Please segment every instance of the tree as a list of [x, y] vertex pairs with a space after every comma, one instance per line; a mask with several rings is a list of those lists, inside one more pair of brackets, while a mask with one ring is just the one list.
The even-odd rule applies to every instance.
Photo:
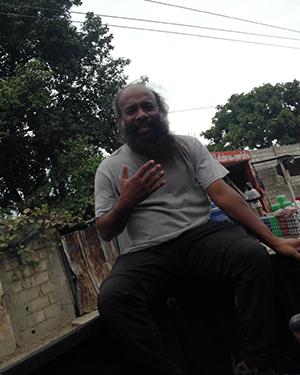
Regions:
[[202, 133], [205, 138], [209, 140], [209, 149], [213, 151], [231, 149], [242, 149], [247, 148], [254, 149], [269, 147], [273, 144], [291, 144], [300, 142], [300, 82], [296, 80], [292, 82], [288, 82], [284, 84], [279, 83], [274, 86], [269, 83], [257, 88], [253, 88], [252, 92], [232, 95], [228, 101], [224, 106], [218, 106], [217, 111], [213, 119], [213, 126], [208, 130]]
[[[78, 138], [70, 140], [66, 142], [66, 147], [63, 153], [59, 153], [57, 157], [57, 164], [61, 167], [48, 170], [46, 181], [30, 198], [25, 205], [33, 209], [36, 205], [40, 207], [46, 200], [50, 206], [60, 207], [71, 213], [75, 216], [86, 219], [94, 217], [94, 180], [95, 172], [102, 158], [96, 151], [92, 143], [86, 135]], [[63, 194], [61, 188], [63, 185]]]
[[[82, 164], [91, 162], [95, 168], [95, 160], [101, 161], [103, 149], [110, 153], [120, 146], [120, 138], [111, 103], [115, 94], [126, 82], [124, 68], [130, 60], [112, 57], [112, 36], [99, 17], [95, 17], [92, 13], [87, 14], [82, 28], [78, 29], [72, 25], [69, 11], [72, 6], [81, 4], [79, 0], [15, 0], [11, 6], [6, 2], [0, 5], [0, 188], [0, 206], [5, 207], [12, 205], [20, 209], [24, 207], [24, 202], [39, 201], [39, 192], [47, 204], [55, 205], [60, 204], [74, 193], [75, 185], [71, 188], [70, 181], [74, 181], [79, 157], [83, 158]], [[87, 153], [76, 152], [77, 163], [73, 163], [74, 151], [71, 146], [76, 144], [77, 152], [79, 142]], [[93, 180], [90, 176], [85, 183], [93, 186]], [[49, 190], [49, 183], [56, 187]], [[19, 16], [6, 14], [9, 13], [19, 14]], [[85, 159], [88, 153], [89, 160]]]
[[42, 182], [45, 174], [45, 169], [48, 165], [48, 148], [43, 138], [47, 136], [47, 120], [43, 109], [50, 105], [51, 99], [51, 74], [43, 63], [37, 60], [33, 60], [22, 66], [17, 64], [14, 76], [0, 80], [0, 186], [1, 206], [6, 207], [10, 202], [19, 203], [26, 197], [31, 195], [33, 190]]

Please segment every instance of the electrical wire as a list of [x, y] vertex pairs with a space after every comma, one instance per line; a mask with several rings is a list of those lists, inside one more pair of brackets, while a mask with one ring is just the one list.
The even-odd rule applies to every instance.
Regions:
[[185, 112], [192, 111], [203, 110], [207, 109], [216, 108], [216, 106], [202, 106], [204, 107], [188, 108], [189, 109], [175, 110], [169, 111], [169, 113], [174, 113]]
[[[166, 25], [193, 28], [197, 28], [214, 31], [219, 31], [224, 32], [241, 34], [255, 36], [271, 38], [290, 40], [296, 41], [300, 41], [300, 39], [298, 38], [289, 37], [277, 35], [265, 34], [260, 33], [248, 32], [244, 31], [210, 27], [180, 23], [163, 21], [148, 19], [130, 17], [110, 15], [104, 14], [94, 13], [94, 15], [100, 17], [127, 20], [135, 21], [152, 23], [157, 24], [162, 24]], [[0, 3], [2, 5], [12, 7], [24, 7], [41, 11], [43, 10], [56, 12], [57, 10], [52, 8], [38, 7], [34, 6], [30, 6], [26, 4], [21, 6], [22, 5], [4, 3]], [[72, 13], [82, 15], [86, 15], [86, 12], [74, 11], [69, 12]]]
[[205, 35], [188, 33], [187, 33], [171, 31], [165, 30], [153, 29], [137, 27], [120, 25], [108, 24], [106, 26], [113, 27], [131, 29], [136, 30], [147, 31], [163, 33], [172, 34], [178, 35], [189, 36], [204, 38], [220, 40], [234, 42], [251, 44], [267, 46], [283, 48], [294, 49], [299, 50], [300, 48], [300, 47], [283, 45], [277, 44], [260, 42], [250, 41], [245, 40], [228, 38]]
[[298, 30], [282, 27], [251, 20], [241, 18], [232, 16], [230, 16], [218, 13], [192, 8], [177, 5], [154, 0], [145, 0], [143, 1], [154, 3], [156, 4], [169, 6], [192, 11], [197, 12], [203, 13], [215, 16], [227, 18], [236, 20], [240, 21], [254, 24], [278, 29], [297, 33], [300, 33], [300, 31]]
[[[156, 23], [177, 26], [206, 29], [209, 30], [229, 32], [257, 36], [276, 38], [294, 40], [299, 41], [300, 39], [264, 34], [245, 32], [234, 30], [205, 27], [197, 25], [193, 25], [170, 22], [152, 20], [108, 15], [96, 14], [96, 16], [103, 17], [120, 19]], [[298, 49], [300, 48], [296, 47], [273, 44], [225, 38], [178, 32], [163, 30], [152, 29], [109, 24], [106, 26], [149, 31], [191, 36], [214, 39], [225, 40], [235, 42], [247, 43], [263, 45], [276, 47]], [[272, 25], [264, 24], [253, 21], [240, 19], [238, 18], [193, 9], [160, 2], [151, 0], [143, 0], [145, 1], [187, 9], [225, 17], [232, 18], [247, 22], [256, 23], [262, 25], [290, 31], [299, 32], [295, 30], [279, 27]], [[18, 13], [4, 12], [0, 12], [0, 15], [13, 16], [19, 16], [27, 18], [40, 18], [52, 20], [56, 18], [52, 18], [39, 15], [40, 16], [27, 15]], [[203, 106], [205, 107], [200, 107], [178, 110], [169, 111], [169, 113], [177, 113], [215, 108], [217, 106]], [[25, 7], [39, 10], [56, 11], [54, 8], [42, 8], [25, 5]], [[19, 7], [19, 5], [0, 3], [0, 5]], [[87, 15], [84, 12], [70, 11], [70, 13]], [[83, 21], [70, 20], [73, 23], [83, 23]]]
[[[205, 35], [179, 32], [166, 30], [153, 29], [138, 27], [111, 24], [107, 24], [107, 26], [112, 27], [129, 29], [134, 30], [146, 31], [162, 33], [177, 35], [189, 36], [202, 38], [220, 40], [233, 42], [260, 45], [274, 47], [285, 48], [299, 50], [300, 47], [283, 45], [278, 44], [268, 43], [238, 39], [227, 38], [214, 36]], [[51, 20], [55, 20], [56, 19], [42, 16], [37, 16], [27, 15], [15, 13], [0, 12], [1, 15], [14, 16], [24, 17], [31, 18], [39, 18]], [[79, 21], [71, 20], [72, 23], [78, 23], [82, 24], [84, 21]]]
[[125, 17], [121, 16], [116, 16], [100, 14], [95, 14], [95, 15], [106, 18], [113, 18], [118, 19], [135, 21], [152, 23], [156, 24], [160, 24], [172, 26], [177, 26], [191, 28], [196, 28], [213, 31], [219, 31], [224, 32], [241, 34], [255, 36], [271, 38], [290, 40], [296, 41], [300, 41], [300, 39], [298, 38], [288, 37], [276, 35], [256, 33], [252, 32], [248, 32], [244, 31], [219, 28], [208, 27], [204, 26], [187, 24], [171, 22], [155, 20], [144, 19], [140, 18]]

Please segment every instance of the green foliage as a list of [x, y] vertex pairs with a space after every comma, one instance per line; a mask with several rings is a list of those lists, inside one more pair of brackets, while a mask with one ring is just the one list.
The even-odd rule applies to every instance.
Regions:
[[43, 146], [43, 133], [46, 126], [45, 119], [45, 108], [50, 105], [51, 99], [51, 74], [44, 64], [39, 60], [34, 59], [22, 66], [16, 66], [15, 74], [13, 76], [0, 80], [0, 201], [4, 207], [13, 202], [18, 203], [22, 201], [22, 197], [30, 195], [35, 188], [41, 181], [44, 175], [44, 168], [47, 167], [47, 148]]
[[24, 264], [35, 266], [36, 263], [33, 259], [31, 250], [26, 247], [27, 242], [38, 236], [44, 239], [45, 233], [49, 234], [58, 230], [71, 220], [71, 216], [70, 213], [62, 209], [58, 210], [49, 209], [48, 205], [43, 204], [41, 207], [32, 209], [26, 208], [22, 214], [18, 215], [9, 214], [3, 210], [0, 211], [0, 255], [4, 253], [17, 255]]
[[64, 209], [72, 213], [73, 221], [85, 220], [94, 217], [94, 182], [95, 172], [102, 158], [101, 151], [95, 149], [87, 137], [83, 137], [76, 139], [72, 139], [66, 142], [66, 147], [65, 152], [61, 153], [57, 156], [57, 161], [60, 167], [59, 169], [53, 169], [48, 172], [45, 182], [35, 195], [32, 196], [30, 200], [24, 202], [24, 207], [29, 207], [35, 204], [41, 205], [45, 200], [53, 207]]
[[232, 95], [227, 103], [223, 106], [217, 106], [217, 112], [213, 119], [213, 127], [201, 134], [210, 141], [208, 146], [211, 151], [251, 148], [252, 149], [269, 147], [273, 144], [291, 144], [300, 142], [300, 81], [294, 80], [295, 81], [277, 85], [266, 84], [253, 90], [246, 94]]
[[[129, 60], [111, 57], [113, 37], [99, 17], [95, 17], [92, 13], [87, 14], [83, 27], [79, 29], [72, 25], [69, 11], [71, 6], [80, 4], [79, 0], [15, 0], [12, 6], [0, 4], [0, 12], [12, 12], [26, 15], [30, 18], [0, 15], [0, 204], [3, 208], [13, 206], [19, 213], [28, 203], [29, 207], [40, 206], [45, 203], [52, 207], [66, 207], [76, 215], [90, 216], [93, 185], [92, 173], [101, 159], [103, 149], [110, 153], [120, 146], [119, 133], [111, 105], [114, 95], [125, 84], [126, 78], [123, 71]], [[54, 11], [40, 9], [42, 8], [56, 9]]]

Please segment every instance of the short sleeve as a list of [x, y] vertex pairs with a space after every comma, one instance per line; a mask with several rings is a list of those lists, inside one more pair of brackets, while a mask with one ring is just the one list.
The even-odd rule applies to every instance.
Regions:
[[95, 217], [99, 217], [112, 209], [114, 205], [117, 198], [116, 188], [115, 188], [112, 180], [107, 173], [104, 172], [100, 164], [96, 172], [95, 179]]
[[191, 149], [190, 150], [195, 173], [195, 177], [198, 182], [202, 187], [205, 191], [214, 181], [223, 178], [230, 172], [224, 167], [215, 159], [213, 157], [206, 147], [196, 138], [192, 138], [190, 145]]

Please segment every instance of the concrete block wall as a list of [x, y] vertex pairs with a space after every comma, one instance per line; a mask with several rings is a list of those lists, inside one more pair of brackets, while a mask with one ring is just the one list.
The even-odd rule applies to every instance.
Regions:
[[[263, 182], [265, 186], [270, 203], [272, 204], [276, 202], [276, 196], [281, 194], [285, 194], [289, 200], [291, 197], [290, 192], [286, 183], [283, 177], [277, 174], [276, 168], [277, 164], [276, 160], [263, 163], [253, 164], [259, 176]], [[252, 162], [265, 160], [279, 156], [283, 155], [292, 154], [300, 155], [300, 143], [297, 144], [280, 146], [278, 147], [272, 147], [264, 149], [250, 151], [251, 159]], [[290, 180], [291, 185], [294, 191], [296, 196], [300, 196], [300, 176], [293, 176]]]
[[60, 255], [56, 236], [47, 239], [37, 238], [27, 244], [27, 250], [32, 251], [32, 258], [38, 262], [35, 267], [21, 264], [17, 257], [7, 256], [0, 260], [0, 362], [7, 358], [30, 350], [46, 341], [59, 336], [64, 329], [71, 328], [71, 323], [75, 316], [75, 312], [73, 300]]

